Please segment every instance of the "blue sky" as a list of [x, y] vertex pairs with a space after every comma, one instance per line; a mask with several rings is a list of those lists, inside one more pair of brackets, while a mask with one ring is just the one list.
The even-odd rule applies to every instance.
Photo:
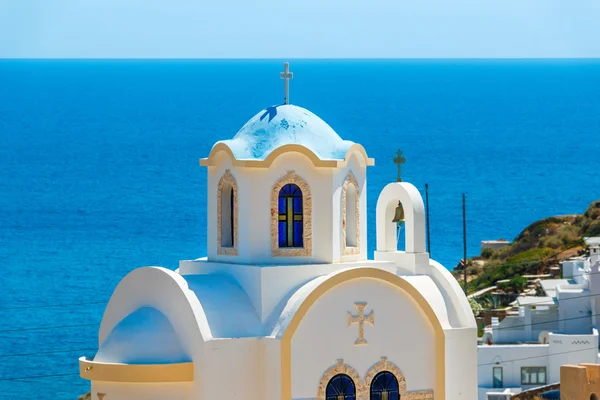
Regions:
[[430, 57], [600, 57], [600, 0], [276, 0], [0, 0], [0, 57], [73, 58], [290, 58]]

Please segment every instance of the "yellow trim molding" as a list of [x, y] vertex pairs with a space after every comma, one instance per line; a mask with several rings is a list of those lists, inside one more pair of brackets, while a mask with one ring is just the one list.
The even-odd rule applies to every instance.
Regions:
[[[338, 285], [352, 280], [366, 278], [374, 279], [386, 282], [398, 288], [408, 294], [419, 306], [431, 324], [434, 330], [436, 353], [436, 360], [435, 371], [436, 375], [434, 392], [436, 400], [445, 400], [445, 335], [441, 324], [432, 308], [425, 297], [412, 285], [400, 277], [389, 272], [375, 268], [355, 268], [338, 273], [323, 282], [310, 293], [299, 307], [289, 323], [281, 338], [281, 369], [282, 373], [281, 396], [282, 400], [292, 400], [292, 353], [291, 345], [293, 337], [300, 324], [314, 303], [327, 292]], [[415, 398], [430, 398], [434, 394], [426, 391], [413, 394]]]
[[[238, 192], [237, 184], [235, 179], [228, 169], [224, 174], [219, 181], [217, 189], [217, 254], [221, 255], [238, 256]], [[222, 246], [221, 236], [222, 234], [222, 194], [223, 190], [226, 186], [230, 186], [234, 196], [233, 213], [234, 218], [233, 225], [233, 246], [229, 247]]]
[[218, 142], [212, 149], [208, 157], [200, 160], [200, 166], [204, 166], [208, 167], [216, 165], [215, 156], [218, 152], [224, 152], [229, 155], [233, 165], [237, 167], [262, 168], [267, 168], [282, 154], [289, 152], [295, 152], [300, 153], [308, 157], [315, 167], [326, 168], [340, 168], [346, 166], [350, 155], [356, 152], [360, 154], [366, 166], [374, 166], [374, 159], [368, 157], [364, 147], [359, 144], [352, 145], [346, 154], [344, 160], [321, 160], [313, 151], [302, 145], [296, 144], [289, 144], [279, 147], [274, 150], [263, 160], [237, 160], [228, 145], [222, 142]]
[[[273, 257], [287, 257], [312, 256], [312, 199], [310, 189], [308, 183], [294, 172], [289, 172], [278, 180], [272, 188], [271, 199], [271, 244]], [[303, 214], [303, 248], [280, 248], [278, 241], [278, 216], [279, 212], [278, 205], [279, 193], [282, 187], [287, 184], [294, 184], [298, 186], [302, 192]]]
[[[358, 183], [351, 171], [349, 173], [342, 187], [341, 205], [342, 213], [342, 255], [345, 256], [360, 254], [361, 235], [360, 226], [360, 191]], [[356, 208], [355, 209], [355, 220], [356, 246], [352, 247], [347, 247], [346, 238], [347, 240], [347, 192], [349, 184], [354, 185], [356, 192], [355, 204], [349, 206]]]
[[124, 382], [133, 383], [182, 382], [189, 382], [194, 380], [194, 366], [193, 362], [165, 364], [118, 364], [95, 362], [84, 357], [80, 357], [79, 361], [80, 377], [87, 380], [96, 381]]

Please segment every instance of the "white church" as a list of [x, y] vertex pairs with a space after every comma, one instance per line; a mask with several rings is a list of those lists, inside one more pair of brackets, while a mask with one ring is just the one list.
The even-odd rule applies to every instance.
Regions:
[[[367, 256], [367, 168], [375, 164], [361, 145], [343, 139], [323, 120], [306, 109], [288, 103], [289, 81], [292, 75], [285, 63], [283, 104], [259, 111], [229, 140], [218, 141], [200, 164], [208, 170], [206, 258], [181, 261], [177, 271], [159, 267], [142, 267], [131, 272], [118, 284], [106, 308], [99, 331], [97, 354], [79, 359], [81, 377], [91, 382], [92, 399], [107, 400], [234, 400], [289, 400], [294, 399], [345, 400], [477, 400], [477, 328], [468, 301], [453, 276], [426, 252], [424, 205], [419, 191], [408, 182], [393, 182], [382, 188], [376, 206], [376, 251], [372, 260]], [[405, 222], [405, 251], [397, 251], [395, 215], [401, 203]]]

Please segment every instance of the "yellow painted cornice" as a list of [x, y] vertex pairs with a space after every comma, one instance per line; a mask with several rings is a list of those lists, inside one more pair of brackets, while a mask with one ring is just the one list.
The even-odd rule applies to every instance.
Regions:
[[170, 382], [190, 382], [194, 380], [194, 366], [193, 362], [162, 364], [119, 364], [95, 362], [82, 356], [79, 360], [80, 377], [84, 379], [94, 381], [127, 382], [131, 383]]
[[226, 153], [232, 161], [233, 165], [237, 167], [258, 168], [269, 168], [277, 157], [285, 153], [294, 152], [302, 154], [309, 158], [315, 167], [324, 168], [340, 168], [346, 166], [350, 156], [355, 153], [359, 154], [363, 160], [366, 166], [373, 166], [375, 162], [373, 158], [368, 158], [367, 154], [363, 146], [356, 144], [352, 145], [346, 154], [344, 160], [322, 160], [311, 150], [304, 146], [297, 144], [290, 144], [279, 147], [273, 151], [263, 160], [237, 160], [232, 151], [227, 144], [220, 142], [215, 145], [207, 158], [200, 159], [200, 166], [210, 167], [216, 165], [215, 156], [220, 152]]

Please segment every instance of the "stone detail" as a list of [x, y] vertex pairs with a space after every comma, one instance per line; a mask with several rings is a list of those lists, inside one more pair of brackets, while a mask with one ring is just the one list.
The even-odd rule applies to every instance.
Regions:
[[98, 392], [97, 394], [98, 400], [103, 400], [106, 395], [106, 393], [102, 393]]
[[411, 400], [432, 400], [434, 399], [434, 395], [432, 390], [424, 390], [422, 391], [411, 391], [406, 393], [406, 399]]
[[[237, 184], [235, 179], [228, 169], [224, 174], [219, 181], [217, 189], [217, 254], [219, 255], [238, 256], [238, 251], [238, 191]], [[233, 213], [234, 217], [233, 230], [233, 246], [229, 247], [221, 246], [222, 242], [221, 238], [222, 232], [222, 193], [225, 186], [231, 186], [234, 196]]]
[[329, 368], [323, 375], [318, 388], [317, 400], [325, 400], [325, 392], [328, 384], [331, 379], [335, 376], [339, 374], [344, 374], [349, 376], [353, 381], [356, 387], [357, 399], [361, 399], [359, 393], [364, 397], [365, 390], [362, 386], [362, 381], [359, 375], [355, 369], [348, 365], [344, 363], [343, 359], [338, 359], [335, 365]]
[[[358, 183], [351, 171], [349, 173], [342, 187], [341, 203], [342, 217], [342, 255], [347, 256], [360, 254], [360, 240], [361, 236], [360, 232], [360, 192]], [[347, 217], [347, 189], [350, 184], [354, 185], [356, 189], [355, 216], [356, 216], [356, 247], [346, 247], [347, 229], [347, 225], [346, 221]]]
[[[399, 368], [392, 362], [388, 361], [387, 357], [381, 357], [379, 362], [373, 365], [367, 372], [364, 383], [367, 388], [370, 388], [372, 382], [376, 375], [383, 371], [387, 371], [391, 373], [395, 376], [398, 381], [399, 387], [400, 398], [404, 399], [407, 394], [407, 389], [406, 380], [404, 375]], [[419, 392], [410, 392], [413, 393], [421, 393]]]
[[406, 378], [399, 368], [385, 357], [381, 357], [380, 361], [375, 364], [368, 370], [364, 379], [361, 380], [356, 370], [352, 367], [344, 363], [343, 359], [338, 359], [335, 365], [329, 368], [323, 375], [319, 384], [317, 400], [324, 400], [327, 385], [334, 376], [340, 374], [347, 374], [353, 381], [356, 388], [356, 400], [370, 400], [370, 387], [373, 380], [378, 373], [386, 371], [392, 373], [398, 381], [400, 398], [404, 400], [434, 400], [434, 394], [433, 390], [407, 391]]
[[368, 315], [364, 315], [364, 310], [368, 304], [365, 302], [356, 302], [355, 306], [357, 310], [357, 315], [352, 315], [349, 311], [347, 317], [347, 326], [350, 327], [355, 324], [358, 324], [358, 337], [355, 343], [356, 346], [369, 344], [364, 337], [365, 334], [364, 329], [364, 322], [368, 323], [372, 326], [374, 326], [374, 309]]
[[[312, 256], [312, 199], [309, 186], [306, 181], [292, 171], [290, 171], [276, 182], [272, 189], [271, 198], [271, 244], [273, 257], [289, 257]], [[299, 187], [302, 192], [303, 199], [303, 248], [280, 248], [278, 242], [278, 199], [281, 188], [287, 184], [294, 184]]]

